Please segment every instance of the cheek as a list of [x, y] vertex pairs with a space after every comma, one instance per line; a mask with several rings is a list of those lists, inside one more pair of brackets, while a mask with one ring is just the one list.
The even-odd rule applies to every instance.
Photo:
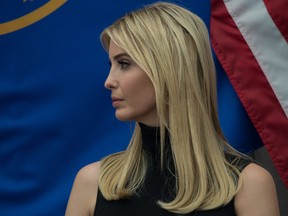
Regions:
[[136, 103], [136, 101], [141, 104], [142, 101], [150, 101], [154, 103], [155, 103], [155, 93], [154, 88], [152, 84], [149, 79], [149, 82], [141, 82], [127, 83], [127, 85], [125, 89], [126, 95], [128, 96], [127, 99], [133, 99]]
[[127, 83], [126, 87], [124, 88], [122, 88], [122, 90], [126, 97], [125, 99], [131, 103], [138, 103], [142, 100], [148, 96], [145, 89], [143, 89], [143, 86], [139, 85], [138, 85], [135, 83]]

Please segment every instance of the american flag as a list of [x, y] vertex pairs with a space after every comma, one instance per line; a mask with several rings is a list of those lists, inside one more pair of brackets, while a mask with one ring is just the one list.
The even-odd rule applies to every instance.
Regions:
[[210, 29], [212, 46], [217, 57], [223, 67], [239, 98], [253, 123], [270, 155], [272, 160], [284, 183], [288, 186], [288, 43], [288, 1], [286, 0], [222, 0], [211, 0], [211, 18]]

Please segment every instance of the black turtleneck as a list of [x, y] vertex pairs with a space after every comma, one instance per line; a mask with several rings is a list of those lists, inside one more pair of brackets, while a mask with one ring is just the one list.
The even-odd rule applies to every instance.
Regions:
[[142, 144], [148, 163], [148, 169], [144, 185], [143, 187], [139, 189], [139, 195], [142, 195], [152, 197], [155, 202], [158, 200], [167, 201], [172, 201], [175, 196], [175, 181], [174, 168], [170, 143], [168, 131], [166, 131], [166, 134], [164, 146], [164, 161], [163, 168], [161, 168], [161, 159], [160, 128], [156, 127], [152, 127], [139, 123], [141, 129], [142, 139]]
[[[175, 178], [169, 170], [174, 170], [173, 167], [169, 136], [166, 132], [165, 145], [166, 150], [164, 156], [164, 164], [170, 164], [168, 169], [166, 165], [162, 170], [160, 164], [160, 128], [152, 127], [139, 123], [141, 129], [143, 148], [147, 157], [149, 164], [144, 185], [138, 190], [137, 194], [125, 199], [111, 201], [107, 201], [103, 196], [99, 189], [98, 192], [95, 212], [93, 216], [164, 216], [177, 215], [161, 208], [157, 203], [158, 200], [167, 201], [172, 200], [175, 195]], [[223, 207], [214, 210], [193, 212], [184, 215], [197, 216], [236, 216], [233, 201], [230, 202], [230, 203]], [[170, 162], [166, 163], [168, 159]]]
[[[156, 127], [151, 127], [141, 123], [139, 123], [140, 129], [141, 127], [142, 140], [142, 144], [144, 152], [147, 157], [147, 158], [150, 163], [150, 165], [157, 169], [161, 169], [161, 153], [160, 132], [160, 128]], [[166, 131], [166, 135], [164, 145], [164, 166], [162, 170], [164, 172], [170, 170], [174, 170], [172, 159], [172, 155], [170, 143], [169, 134], [167, 130]]]

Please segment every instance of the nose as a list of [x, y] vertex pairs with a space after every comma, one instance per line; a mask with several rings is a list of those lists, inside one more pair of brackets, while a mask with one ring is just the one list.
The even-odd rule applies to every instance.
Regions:
[[106, 89], [110, 89], [110, 90], [114, 88], [117, 88], [118, 84], [117, 80], [115, 78], [112, 74], [110, 70], [108, 77], [107, 75], [107, 77], [106, 80], [104, 84], [104, 86]]

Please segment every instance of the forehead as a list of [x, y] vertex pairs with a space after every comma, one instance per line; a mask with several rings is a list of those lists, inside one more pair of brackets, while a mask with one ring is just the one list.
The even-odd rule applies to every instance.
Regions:
[[114, 42], [111, 40], [109, 44], [109, 57], [112, 57], [121, 53], [126, 53], [126, 51], [120, 47]]

